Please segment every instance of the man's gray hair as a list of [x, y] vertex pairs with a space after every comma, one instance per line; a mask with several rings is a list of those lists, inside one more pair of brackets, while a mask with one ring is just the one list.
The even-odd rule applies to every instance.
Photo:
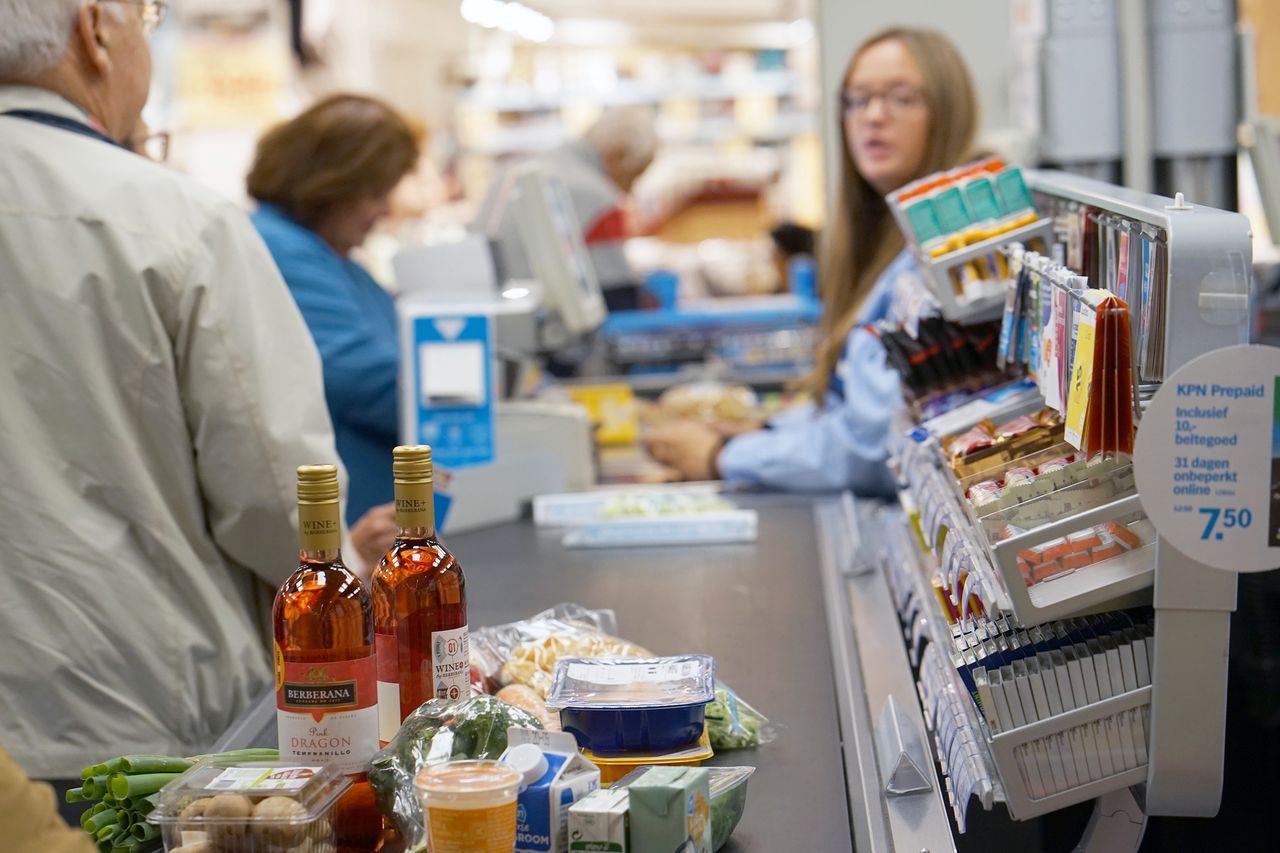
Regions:
[[66, 51], [77, 11], [91, 0], [0, 0], [0, 78], [15, 79], [27, 79], [43, 73], [55, 66]]
[[586, 133], [585, 137], [598, 152], [622, 152], [624, 164], [627, 168], [639, 168], [652, 160], [658, 145], [655, 116], [651, 110], [638, 107], [621, 107], [608, 110]]

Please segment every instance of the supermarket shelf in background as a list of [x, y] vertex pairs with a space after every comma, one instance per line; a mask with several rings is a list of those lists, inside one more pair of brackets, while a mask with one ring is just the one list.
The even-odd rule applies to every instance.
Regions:
[[[665, 144], [711, 144], [734, 138], [743, 138], [762, 143], [781, 142], [806, 133], [817, 132], [819, 127], [817, 116], [812, 113], [790, 113], [780, 115], [769, 126], [757, 129], [744, 129], [731, 117], [704, 119], [690, 126], [672, 124], [659, 120], [658, 127], [660, 139]], [[494, 156], [550, 150], [571, 140], [573, 136], [562, 123], [540, 123], [492, 131], [484, 143], [464, 145], [464, 150], [470, 153]]]
[[527, 87], [506, 84], [497, 86], [476, 86], [459, 93], [458, 107], [505, 112], [530, 112], [556, 110], [566, 106], [594, 105], [604, 107], [617, 106], [652, 105], [671, 100], [732, 100], [739, 97], [768, 95], [784, 97], [800, 91], [799, 76], [788, 70], [756, 71], [750, 75], [728, 77], [708, 74], [698, 78], [678, 79], [660, 83], [634, 80], [620, 80], [608, 91], [589, 89], [566, 89], [553, 93], [538, 93]]

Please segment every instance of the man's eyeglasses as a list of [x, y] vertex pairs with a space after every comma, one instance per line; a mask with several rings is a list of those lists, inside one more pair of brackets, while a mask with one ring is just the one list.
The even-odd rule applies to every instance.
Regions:
[[862, 116], [876, 99], [881, 100], [886, 112], [892, 115], [899, 115], [917, 110], [925, 105], [925, 99], [922, 92], [915, 88], [901, 86], [877, 92], [863, 90], [842, 93], [841, 98], [842, 108], [846, 116]]
[[171, 137], [169, 131], [153, 132], [141, 138], [129, 139], [128, 147], [136, 153], [146, 157], [155, 162], [163, 164], [167, 162], [169, 155]]
[[148, 35], [154, 32], [162, 24], [166, 17], [169, 5], [169, 0], [100, 0], [100, 2], [119, 2], [141, 7], [141, 13], [144, 31]]

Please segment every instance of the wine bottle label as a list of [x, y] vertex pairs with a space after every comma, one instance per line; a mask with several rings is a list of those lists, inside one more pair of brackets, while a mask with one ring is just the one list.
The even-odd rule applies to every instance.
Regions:
[[282, 676], [278, 675], [277, 708], [280, 754], [282, 759], [306, 763], [322, 763], [336, 766], [344, 775], [364, 774], [369, 758], [378, 747], [378, 708], [376, 655], [355, 660], [303, 663], [284, 662]]
[[304, 503], [299, 505], [299, 520], [300, 548], [305, 551], [337, 551], [341, 545], [341, 520], [338, 502], [319, 504]]
[[401, 528], [422, 528], [433, 531], [435, 524], [434, 511], [434, 493], [432, 481], [428, 480], [420, 483], [395, 482], [395, 509], [397, 526]]
[[443, 699], [455, 699], [468, 697], [470, 693], [470, 663], [469, 632], [467, 624], [457, 629], [432, 632], [432, 661], [434, 677], [434, 696]]
[[379, 736], [380, 744], [384, 746], [394, 738], [400, 727], [402, 721], [401, 716], [400, 690], [398, 668], [398, 640], [394, 634], [384, 633], [376, 633], [375, 638], [377, 661], [377, 689]]

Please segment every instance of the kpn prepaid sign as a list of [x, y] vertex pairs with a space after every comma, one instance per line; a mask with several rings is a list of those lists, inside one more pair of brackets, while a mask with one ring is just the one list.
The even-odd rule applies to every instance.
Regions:
[[1216, 351], [1191, 361], [1163, 384], [1142, 417], [1135, 450], [1135, 474], [1144, 509], [1163, 538], [1192, 559], [1211, 567], [1238, 572], [1266, 571], [1280, 566], [1280, 349], [1266, 346], [1239, 346]]

